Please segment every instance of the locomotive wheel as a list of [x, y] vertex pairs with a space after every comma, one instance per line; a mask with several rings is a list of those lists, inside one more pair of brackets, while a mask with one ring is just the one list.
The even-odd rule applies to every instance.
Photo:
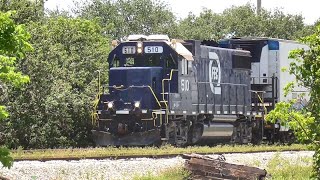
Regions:
[[169, 123], [166, 128], [166, 133], [165, 133], [168, 138], [167, 141], [170, 144], [174, 145], [178, 147], [184, 147], [188, 145], [188, 140], [189, 128], [186, 123], [177, 121], [175, 122], [173, 121]]
[[234, 129], [231, 141], [231, 143], [246, 144], [250, 143], [252, 140], [252, 131], [251, 122], [245, 119], [241, 119], [241, 120], [236, 121], [234, 125]]
[[252, 138], [251, 143], [255, 145], [260, 145], [262, 143], [263, 139], [263, 121], [261, 120], [254, 120], [252, 124]]
[[188, 144], [192, 145], [193, 144], [197, 143], [201, 138], [203, 133], [204, 127], [202, 123], [195, 123], [197, 124], [193, 124], [190, 128], [188, 135]]

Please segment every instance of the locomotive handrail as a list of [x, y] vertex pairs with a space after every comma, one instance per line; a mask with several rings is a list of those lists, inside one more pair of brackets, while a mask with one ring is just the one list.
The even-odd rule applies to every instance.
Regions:
[[[194, 83], [198, 85], [200, 84], [204, 84], [206, 87], [208, 83], [209, 84], [214, 83], [212, 84], [216, 87], [220, 87], [221, 84], [222, 85], [233, 86], [236, 88], [248, 88], [249, 85], [245, 84], [241, 84], [229, 83], [218, 83], [208, 82], [202, 81], [202, 82], [197, 81]], [[238, 111], [238, 100], [236, 100], [236, 111]], [[245, 111], [244, 107], [246, 106], [243, 106], [243, 111]], [[207, 109], [207, 105], [205, 105], [206, 110]], [[207, 92], [207, 90], [205, 87], [205, 91]], [[222, 92], [221, 90], [221, 94], [222, 96]], [[223, 106], [222, 104], [219, 106]], [[199, 108], [198, 106], [198, 110], [199, 112]], [[232, 105], [230, 104], [229, 104], [230, 106]], [[218, 84], [219, 86], [217, 86]], [[245, 96], [244, 97], [245, 99]], [[230, 97], [229, 98], [230, 100]]]
[[[248, 87], [249, 86], [245, 84], [241, 84], [227, 83], [214, 83], [216, 85], [217, 84], [221, 85], [219, 84], [225, 85], [229, 85], [242, 86]], [[202, 84], [212, 83], [213, 82], [197, 82], [195, 83]]]
[[[265, 91], [261, 91], [249, 90], [251, 92], [255, 93], [258, 97], [258, 98], [263, 105], [264, 111], [266, 115], [267, 113], [267, 109], [265, 105], [264, 106], [264, 102], [260, 95], [257, 93], [266, 93]], [[227, 83], [214, 83], [217, 84], [227, 85], [242, 86], [247, 87], [249, 86], [245, 84], [241, 84]], [[199, 84], [205, 84], [210, 83], [212, 82], [195, 82]]]
[[[166, 117], [167, 115], [166, 120], [167, 122], [165, 123], [168, 123], [168, 117], [169, 119], [168, 114], [168, 105], [165, 99], [165, 94], [164, 90], [165, 92], [164, 83], [165, 81], [169, 81], [168, 82], [172, 80], [173, 72], [178, 72], [178, 70], [176, 69], [171, 69], [169, 78], [165, 79], [162, 80], [162, 95], [163, 101], [165, 105], [166, 111]], [[170, 85], [169, 87], [169, 92], [170, 90]]]
[[178, 70], [176, 69], [171, 69], [169, 78], [165, 79], [162, 80], [162, 93], [163, 101], [165, 101], [165, 97], [164, 94], [165, 96], [164, 87], [164, 82], [167, 81], [171, 81], [172, 80], [173, 72], [178, 72]]
[[96, 111], [100, 97], [101, 91], [101, 71], [99, 70], [97, 70], [98, 74], [98, 92], [95, 99], [94, 104], [94, 109], [92, 113], [92, 124], [94, 125], [96, 117], [98, 114], [97, 115]]
[[262, 98], [261, 97], [258, 93], [258, 91], [251, 91], [254, 92], [258, 97], [258, 98], [262, 104], [262, 105], [264, 109], [266, 115], [267, 113], [267, 109]]
[[259, 91], [253, 90], [249, 90], [250, 92], [259, 93], [266, 93], [268, 91]]

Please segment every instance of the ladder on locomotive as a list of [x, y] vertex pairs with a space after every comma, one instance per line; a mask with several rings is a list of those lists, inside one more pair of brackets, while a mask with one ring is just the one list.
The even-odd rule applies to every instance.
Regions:
[[168, 106], [170, 91], [170, 81], [171, 81], [173, 77], [173, 73], [179, 71], [176, 69], [171, 69], [170, 72], [169, 77], [165, 79], [162, 80], [162, 87], [160, 105], [161, 103], [161, 108], [157, 110], [154, 110], [153, 113], [156, 117], [157, 119], [158, 117], [160, 121], [160, 125], [162, 125], [164, 123], [168, 123], [169, 117], [169, 104]]

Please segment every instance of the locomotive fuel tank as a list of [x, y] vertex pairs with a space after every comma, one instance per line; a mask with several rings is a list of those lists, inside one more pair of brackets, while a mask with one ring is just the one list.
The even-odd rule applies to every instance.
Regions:
[[227, 123], [212, 123], [208, 124], [204, 124], [204, 128], [202, 136], [198, 143], [205, 143], [209, 144], [210, 142], [212, 143], [216, 143], [216, 142], [230, 140], [232, 136], [234, 127], [233, 124]]

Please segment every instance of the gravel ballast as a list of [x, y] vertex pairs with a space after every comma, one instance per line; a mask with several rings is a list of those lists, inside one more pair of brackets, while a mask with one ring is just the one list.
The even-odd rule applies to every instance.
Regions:
[[[159, 159], [143, 158], [127, 159], [113, 160], [109, 159], [103, 160], [91, 160], [69, 161], [49, 161], [45, 162], [35, 161], [25, 161], [15, 162], [11, 169], [2, 168], [0, 171], [1, 175], [10, 179], [17, 179], [21, 180], [26, 179], [56, 180], [61, 179], [71, 180], [78, 179], [131, 179], [135, 176], [138, 176], [150, 174], [157, 174], [164, 170], [176, 167], [183, 167], [185, 160], [180, 157], [176, 157], [174, 158], [165, 158]], [[297, 152], [286, 152], [246, 153], [224, 154], [226, 161], [230, 163], [250, 165], [256, 166], [261, 168], [265, 168], [267, 164], [276, 154], [283, 158], [287, 159], [294, 162], [298, 161], [302, 158], [311, 158], [314, 152], [310, 151], [301, 151]]]

